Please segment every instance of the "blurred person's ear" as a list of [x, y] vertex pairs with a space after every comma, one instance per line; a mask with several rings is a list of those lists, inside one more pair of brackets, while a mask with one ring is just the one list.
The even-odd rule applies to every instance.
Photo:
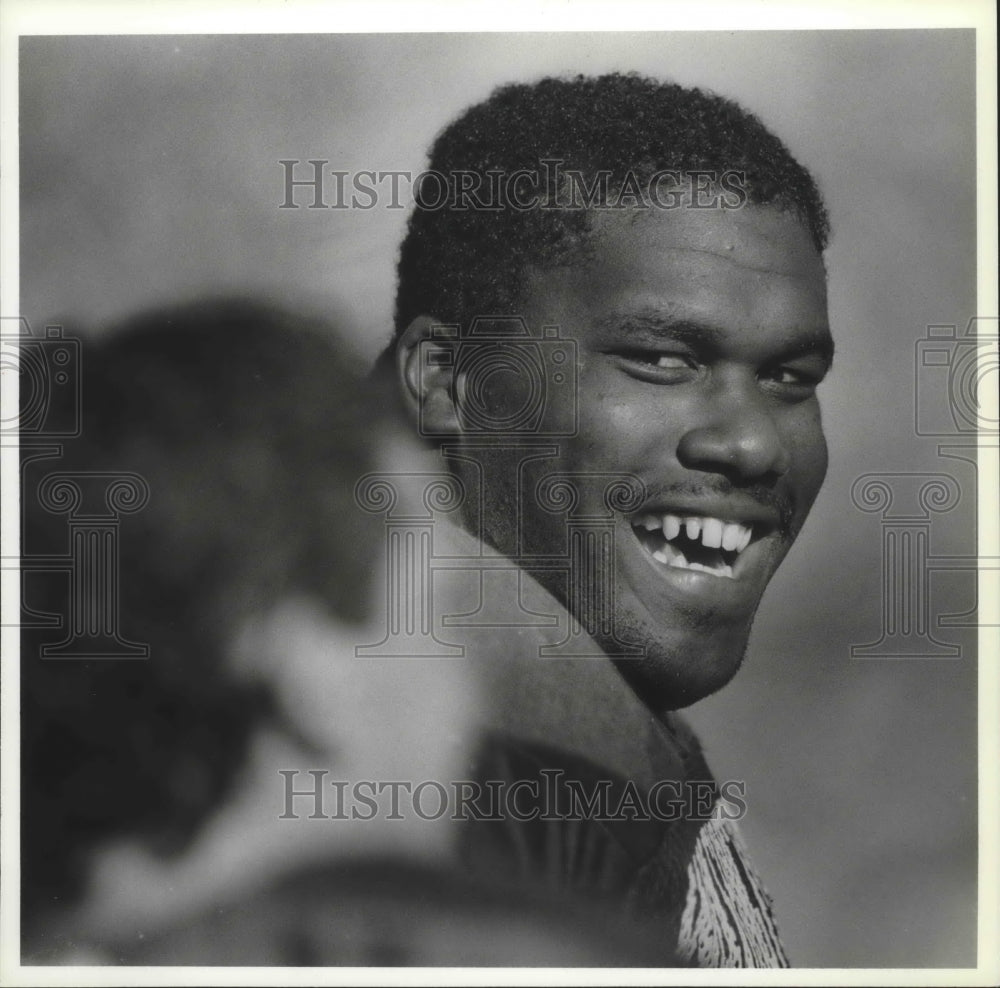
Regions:
[[455, 434], [461, 431], [455, 402], [454, 343], [446, 338], [438, 338], [433, 330], [441, 323], [429, 316], [418, 316], [409, 325], [399, 338], [396, 347], [397, 383], [408, 414], [421, 430], [435, 435]]

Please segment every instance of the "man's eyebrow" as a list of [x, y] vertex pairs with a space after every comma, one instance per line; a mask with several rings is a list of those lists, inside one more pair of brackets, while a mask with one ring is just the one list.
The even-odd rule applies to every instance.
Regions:
[[[598, 320], [595, 327], [600, 331], [617, 335], [652, 341], [678, 342], [711, 347], [728, 335], [726, 330], [714, 324], [690, 318], [675, 318], [659, 313], [613, 313]], [[797, 335], [783, 352], [784, 359], [807, 354], [818, 354], [831, 364], [834, 356], [834, 342], [829, 332], [818, 331]]]
[[722, 329], [709, 323], [685, 318], [674, 318], [664, 314], [631, 312], [629, 313], [613, 313], [597, 321], [597, 328], [602, 331], [633, 336], [640, 336], [684, 342], [712, 342], [723, 335]]

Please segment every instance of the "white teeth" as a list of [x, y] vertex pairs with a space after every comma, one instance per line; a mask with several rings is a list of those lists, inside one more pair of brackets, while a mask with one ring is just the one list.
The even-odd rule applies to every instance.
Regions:
[[[691, 516], [685, 517], [667, 513], [660, 516], [649, 514], [637, 517], [632, 524], [650, 533], [661, 529], [669, 550], [664, 561], [674, 565], [674, 556], [680, 552], [672, 543], [683, 530], [690, 541], [701, 542], [706, 548], [719, 548], [728, 552], [742, 552], [752, 539], [752, 527], [738, 522], [724, 522], [718, 518]], [[710, 571], [719, 574], [719, 569]]]
[[735, 549], [739, 542], [741, 535], [740, 526], [733, 524], [727, 524], [723, 526], [722, 539], [722, 548], [727, 551], [731, 551]]
[[668, 543], [661, 548], [652, 553], [653, 557], [666, 565], [683, 567], [687, 565], [687, 561], [683, 551]]
[[672, 565], [695, 571], [704, 572], [717, 577], [723, 577], [733, 579], [732, 569], [728, 564], [724, 564], [716, 568], [710, 567], [700, 563], [694, 562], [690, 562], [682, 567], [676, 563]]
[[722, 548], [727, 551], [740, 550], [745, 546], [744, 538], [749, 535], [749, 530], [746, 526], [736, 523], [728, 523], [723, 526], [722, 544]]
[[720, 548], [722, 544], [723, 530], [723, 523], [717, 519], [711, 518], [704, 518], [702, 525], [702, 532], [701, 539], [703, 546], [711, 548]]
[[731, 566], [721, 563], [715, 567], [692, 561], [689, 562], [683, 552], [667, 542], [663, 547], [652, 552], [653, 559], [668, 567], [684, 569], [707, 573], [717, 577], [734, 578]]

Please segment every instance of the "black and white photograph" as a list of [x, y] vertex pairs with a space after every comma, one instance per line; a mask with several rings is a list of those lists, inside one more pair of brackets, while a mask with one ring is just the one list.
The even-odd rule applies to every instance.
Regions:
[[4, 985], [213, 984], [246, 983], [700, 984], [694, 968], [725, 969], [711, 984], [996, 984], [998, 961], [998, 381], [995, 9], [984, 2], [855, 6], [633, 4], [545, 3], [498, 10], [477, 4], [13, 4], [3, 16], [3, 883], [0, 949]]

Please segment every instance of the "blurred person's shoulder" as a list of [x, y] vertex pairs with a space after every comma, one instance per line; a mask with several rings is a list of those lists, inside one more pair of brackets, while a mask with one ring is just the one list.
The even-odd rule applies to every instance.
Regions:
[[423, 865], [408, 859], [379, 858], [338, 863], [291, 872], [254, 896], [221, 904], [146, 941], [114, 945], [109, 950], [120, 964], [194, 963], [251, 966], [559, 966], [660, 966], [673, 963], [672, 957], [642, 924], [627, 923], [594, 905], [536, 892], [513, 891], [476, 880], [456, 869]]

